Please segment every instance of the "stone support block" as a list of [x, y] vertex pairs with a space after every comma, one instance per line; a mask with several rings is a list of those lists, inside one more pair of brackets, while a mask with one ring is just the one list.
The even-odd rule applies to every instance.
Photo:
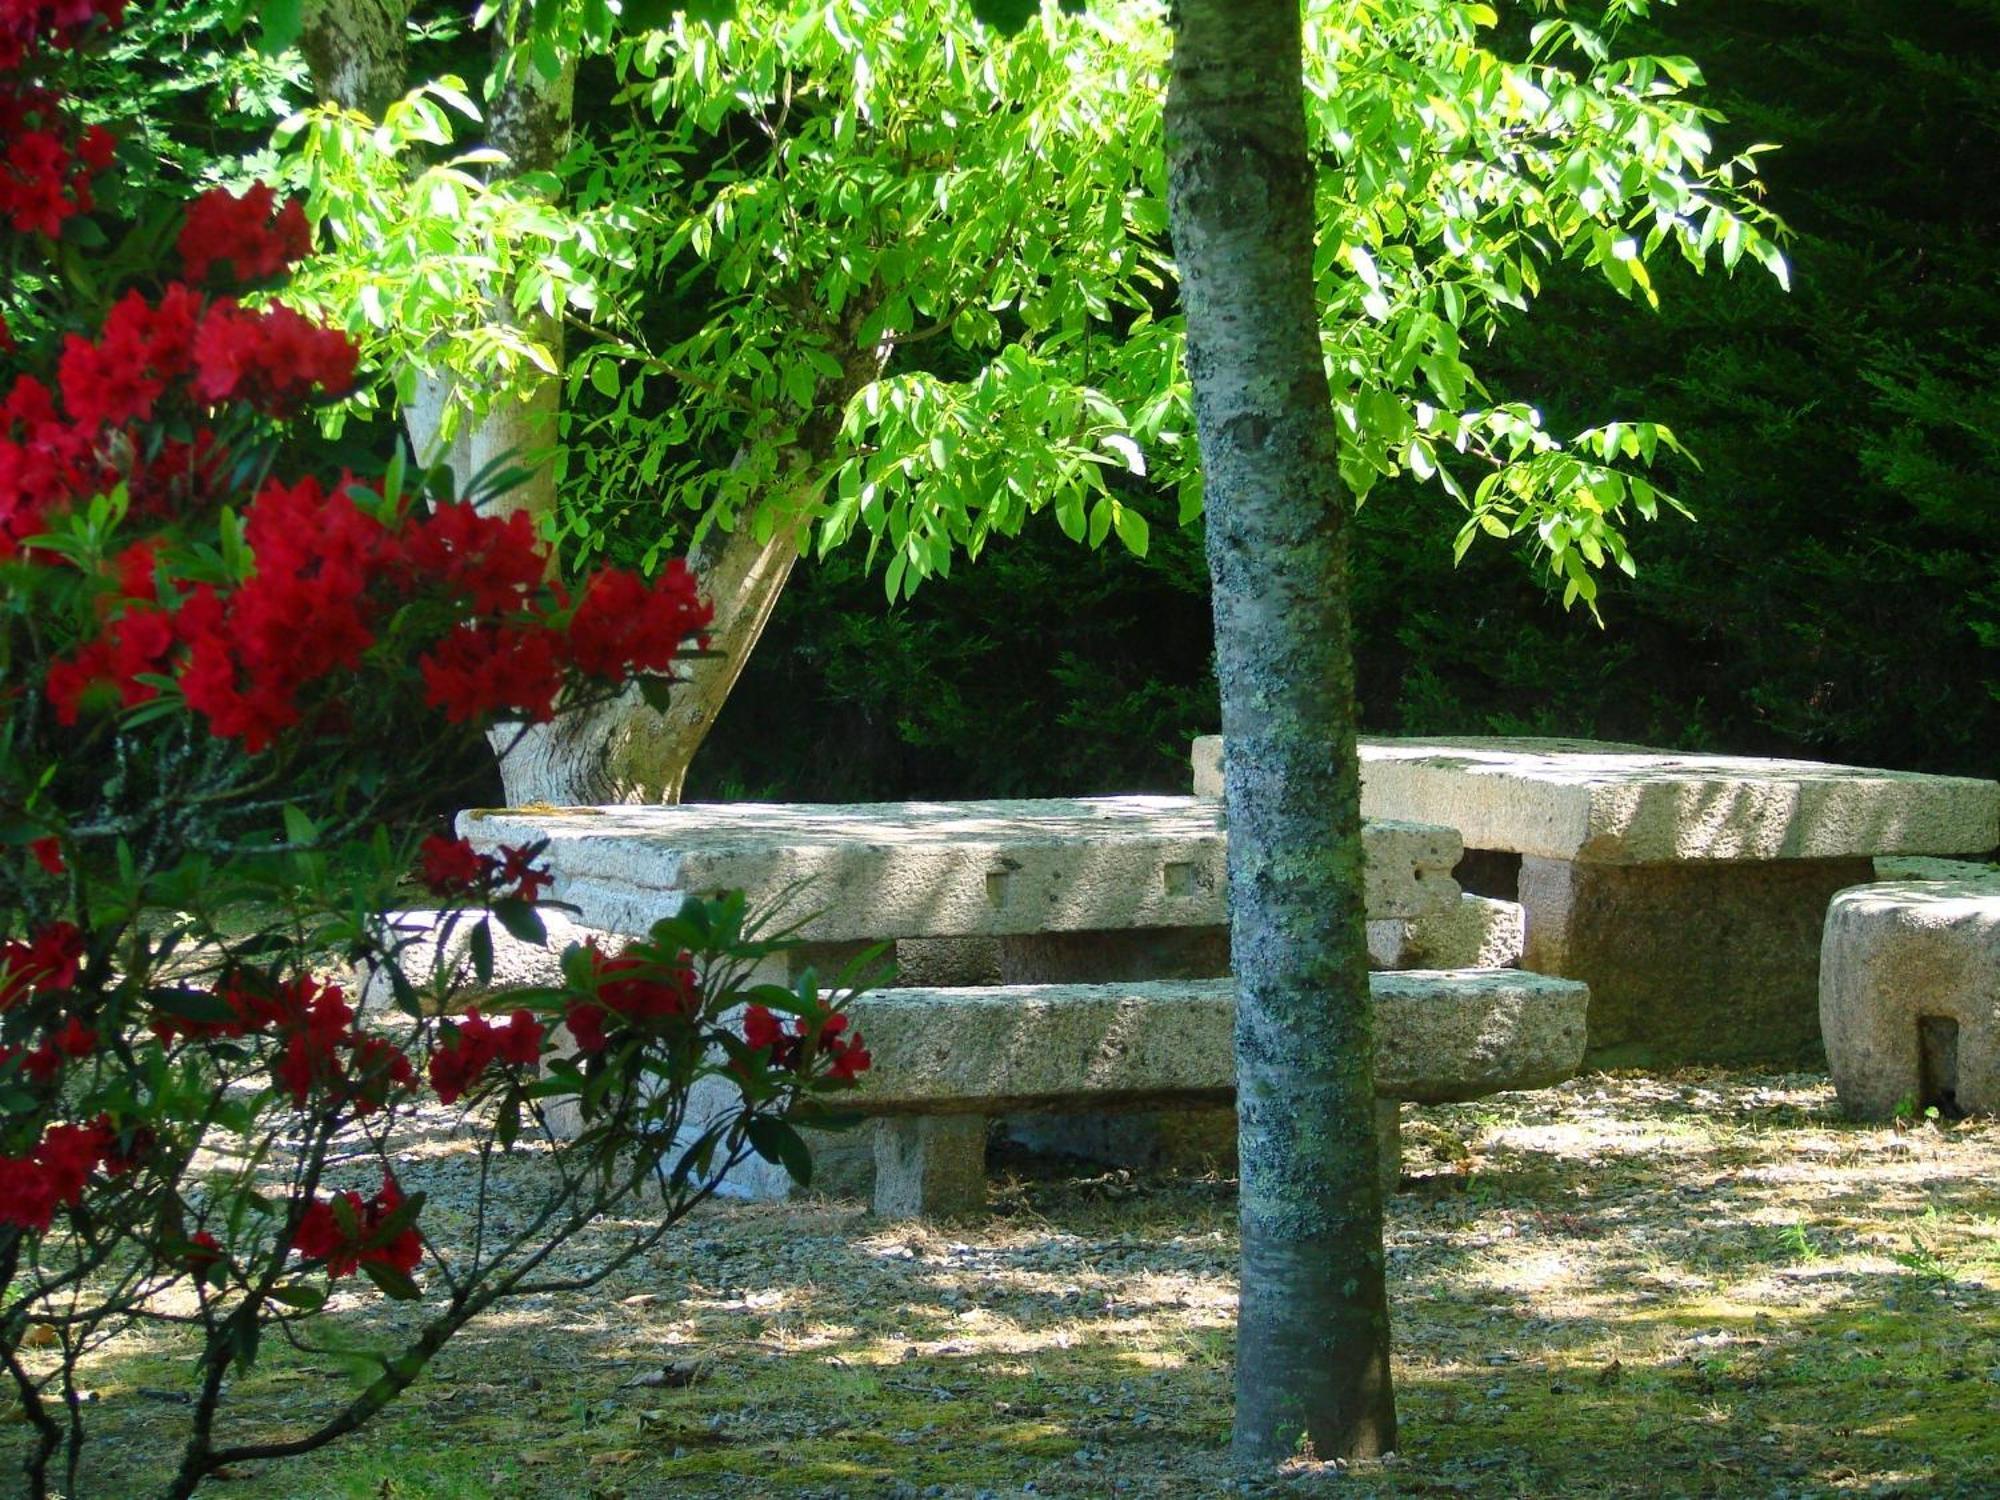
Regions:
[[2000, 1113], [2000, 881], [1972, 880], [1874, 883], [1843, 891], [1833, 899], [1826, 916], [1820, 971], [1819, 1015], [1834, 1083], [1844, 1111], [1861, 1120], [1887, 1120], [1901, 1108], [1939, 1107], [1948, 1113]]
[[987, 1122], [983, 1116], [955, 1114], [889, 1118], [875, 1122], [875, 1153], [874, 1212], [885, 1218], [938, 1217], [975, 1213], [984, 1208]]
[[1757, 864], [1599, 865], [1524, 857], [1518, 891], [1526, 916], [1525, 968], [1584, 981], [1590, 989], [1589, 1060], [1595, 1066], [1669, 1066], [1694, 1063], [1816, 1065], [1821, 1053], [1818, 1025], [1819, 940], [1827, 905], [1837, 891], [1869, 879], [1873, 867], [1868, 859], [1796, 860]]
[[1506, 968], [1519, 964], [1524, 950], [1525, 926], [1523, 908], [1516, 902], [1466, 894], [1451, 910], [1408, 920], [1371, 921], [1366, 925], [1371, 968], [1392, 970], [1421, 969]]

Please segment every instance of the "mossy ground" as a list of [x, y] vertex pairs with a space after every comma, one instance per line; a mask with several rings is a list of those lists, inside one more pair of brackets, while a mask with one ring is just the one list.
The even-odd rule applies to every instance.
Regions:
[[[1273, 1489], [1369, 1496], [1968, 1496], [2000, 1493], [2000, 1123], [1861, 1128], [1840, 1122], [1824, 1081], [1802, 1076], [1686, 1075], [1666, 1079], [1590, 1076], [1557, 1090], [1408, 1115], [1405, 1183], [1389, 1225], [1403, 1452], [1394, 1462], [1345, 1470], [1303, 1462]], [[989, 1217], [892, 1227], [841, 1201], [704, 1210], [649, 1265], [602, 1292], [518, 1306], [462, 1335], [400, 1407], [362, 1434], [308, 1458], [256, 1467], [212, 1486], [230, 1499], [716, 1496], [1209, 1496], [1228, 1490], [1234, 1184], [1218, 1178], [1071, 1174], [1017, 1162]], [[90, 1365], [98, 1432], [82, 1495], [143, 1496], [158, 1485], [181, 1417], [182, 1350], [128, 1341]], [[293, 1434], [350, 1387], [339, 1358], [275, 1348], [229, 1397], [238, 1434]], [[353, 1339], [395, 1312], [370, 1295], [340, 1299], [334, 1321]], [[424, 1167], [447, 1177], [456, 1158], [441, 1140]]]

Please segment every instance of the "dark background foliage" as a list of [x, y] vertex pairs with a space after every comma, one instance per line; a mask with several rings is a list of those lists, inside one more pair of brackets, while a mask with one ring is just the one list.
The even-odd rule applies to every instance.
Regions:
[[[1989, 495], [2000, 469], [2000, 281], [1995, 274], [2000, 188], [2000, 6], [1992, 0], [1686, 0], [1627, 44], [1696, 57], [1708, 74], [1725, 144], [1781, 143], [1765, 161], [1773, 205], [1797, 231], [1790, 296], [1747, 267], [1731, 280], [1666, 271], [1659, 315], [1559, 271], [1540, 306], [1485, 361], [1495, 393], [1540, 402], [1557, 432], [1622, 414], [1669, 421], [1702, 460], [1666, 477], [1699, 520], [1666, 520], [1639, 533], [1640, 577], [1607, 582], [1602, 625], [1562, 609], [1523, 556], [1483, 539], [1457, 569], [1448, 555], [1456, 512], [1436, 493], [1387, 484], [1362, 509], [1355, 576], [1364, 726], [1373, 732], [1585, 734], [1687, 748], [1776, 753], [1993, 776], [2000, 723], [2000, 563]], [[800, 570], [691, 780], [691, 794], [837, 798], [1186, 790], [1188, 738], [1217, 727], [1199, 536], [1176, 531], [1161, 505], [1151, 559], [1082, 551], [1045, 521], [892, 610], [856, 548]]]

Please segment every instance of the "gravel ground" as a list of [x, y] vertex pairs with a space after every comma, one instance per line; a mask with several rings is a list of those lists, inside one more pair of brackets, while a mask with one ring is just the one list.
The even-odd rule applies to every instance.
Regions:
[[[1691, 1073], [1664, 1079], [1592, 1075], [1555, 1090], [1406, 1114], [1406, 1178], [1388, 1222], [1403, 1445], [1393, 1462], [1347, 1468], [1301, 1460], [1271, 1493], [1525, 1495], [1990, 1496], [2000, 1486], [2000, 1123], [1859, 1127], [1841, 1123], [1821, 1077]], [[400, 1405], [367, 1432], [314, 1456], [234, 1474], [213, 1491], [235, 1497], [797, 1497], [1204, 1496], [1225, 1494], [1234, 1278], [1234, 1183], [1222, 1175], [1136, 1175], [1010, 1155], [1000, 1159], [993, 1212], [960, 1222], [889, 1226], [842, 1200], [706, 1208], [605, 1289], [515, 1302], [461, 1335]], [[186, 1348], [136, 1335], [107, 1350], [90, 1371], [100, 1432], [81, 1495], [142, 1496], [157, 1487], [182, 1409]], [[351, 1388], [341, 1358], [276, 1349], [230, 1392], [233, 1431], [253, 1438], [295, 1434]], [[459, 1124], [442, 1112], [426, 1118], [399, 1160], [404, 1187], [429, 1193], [425, 1228], [446, 1253], [464, 1249], [474, 1217], [474, 1156]], [[414, 1315], [363, 1290], [342, 1290], [329, 1323], [355, 1345], [377, 1340]], [[522, 1151], [494, 1179], [488, 1213], [504, 1220], [526, 1212], [547, 1162]], [[634, 1221], [603, 1227], [564, 1254], [584, 1267]]]

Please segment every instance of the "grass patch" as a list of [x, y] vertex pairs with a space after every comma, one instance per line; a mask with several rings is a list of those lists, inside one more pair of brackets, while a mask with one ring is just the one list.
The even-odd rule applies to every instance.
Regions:
[[[1668, 1078], [1592, 1076], [1549, 1092], [1411, 1114], [1405, 1184], [1388, 1226], [1403, 1444], [1395, 1462], [1333, 1472], [1305, 1463], [1271, 1490], [1372, 1495], [1990, 1496], [2000, 1458], [2000, 1124], [1867, 1128], [1841, 1123], [1821, 1079], [1692, 1073]], [[598, 1294], [522, 1305], [460, 1337], [404, 1403], [366, 1432], [310, 1458], [255, 1468], [213, 1488], [233, 1500], [471, 1500], [475, 1497], [736, 1497], [1210, 1496], [1224, 1493], [1233, 1332], [1234, 1184], [1205, 1176], [1063, 1175], [1003, 1181], [992, 1215], [951, 1224], [882, 1225], [843, 1201], [706, 1210], [649, 1263]], [[100, 1434], [86, 1467], [85, 1495], [144, 1496], [165, 1470], [188, 1375], [172, 1342], [127, 1340], [90, 1366]], [[232, 1394], [236, 1433], [276, 1436], [304, 1429], [354, 1378], [337, 1355], [276, 1349]], [[434, 1141], [404, 1172], [439, 1203], [442, 1228], [462, 1154]], [[344, 1297], [331, 1323], [352, 1343], [404, 1313], [372, 1298]]]

